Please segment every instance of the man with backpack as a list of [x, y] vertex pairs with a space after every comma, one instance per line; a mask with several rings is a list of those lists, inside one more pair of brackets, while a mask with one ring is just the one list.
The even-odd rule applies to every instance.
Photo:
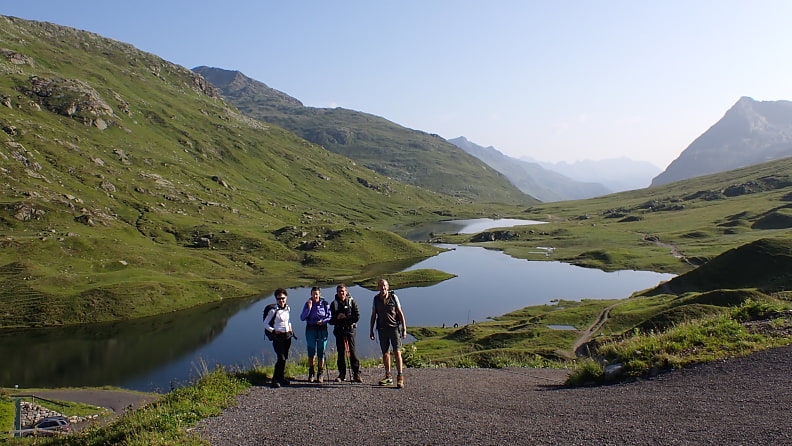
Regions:
[[389, 290], [389, 284], [387, 280], [381, 279], [378, 285], [379, 293], [374, 296], [372, 312], [370, 320], [370, 339], [375, 340], [374, 329], [376, 325], [385, 371], [385, 378], [378, 383], [381, 385], [389, 385], [394, 382], [391, 376], [390, 349], [394, 351], [397, 375], [396, 387], [404, 388], [402, 350], [401, 339], [407, 338], [406, 321], [400, 303], [396, 294]]
[[342, 283], [337, 286], [337, 290], [334, 301], [330, 304], [331, 317], [329, 324], [334, 325], [333, 333], [335, 336], [338, 355], [337, 363], [339, 375], [336, 379], [337, 382], [344, 381], [346, 377], [347, 365], [346, 361], [349, 360], [352, 371], [352, 381], [360, 383], [362, 380], [360, 373], [360, 364], [356, 354], [355, 341], [355, 335], [357, 324], [359, 320], [359, 310], [356, 302], [348, 292], [346, 285]]
[[285, 377], [285, 364], [288, 357], [293, 332], [290, 320], [290, 309], [286, 302], [288, 292], [282, 288], [278, 288], [274, 293], [276, 303], [268, 305], [264, 311], [265, 332], [267, 336], [273, 343], [273, 347], [277, 357], [271, 382], [271, 387], [276, 388], [290, 384]]

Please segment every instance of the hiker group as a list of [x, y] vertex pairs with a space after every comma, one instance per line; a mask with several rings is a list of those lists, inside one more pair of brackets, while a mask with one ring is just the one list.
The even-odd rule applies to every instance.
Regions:
[[[325, 380], [325, 352], [328, 339], [328, 325], [332, 325], [338, 354], [337, 364], [338, 372], [335, 382], [349, 381], [361, 383], [360, 362], [356, 354], [355, 335], [360, 317], [359, 307], [348, 291], [346, 284], [338, 284], [333, 302], [329, 303], [323, 298], [319, 287], [312, 288], [310, 297], [301, 309], [300, 320], [306, 322], [305, 334], [309, 365], [308, 382], [322, 384]], [[404, 388], [402, 349], [402, 339], [406, 338], [406, 322], [399, 299], [390, 288], [388, 281], [383, 279], [378, 282], [378, 292], [373, 299], [370, 323], [370, 339], [375, 340], [375, 327], [382, 352], [382, 359], [386, 376], [380, 381], [379, 385], [390, 385], [394, 383], [391, 373], [391, 350], [395, 359], [397, 388]], [[268, 305], [264, 311], [265, 334], [272, 342], [277, 357], [270, 387], [277, 388], [291, 383], [285, 376], [285, 365], [288, 358], [292, 338], [296, 338], [290, 320], [290, 309], [286, 302], [289, 296], [285, 289], [279, 287], [274, 294], [277, 303]]]

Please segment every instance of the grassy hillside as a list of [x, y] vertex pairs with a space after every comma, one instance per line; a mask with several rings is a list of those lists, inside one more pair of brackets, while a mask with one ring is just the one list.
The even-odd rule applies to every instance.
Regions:
[[219, 88], [225, 98], [250, 117], [281, 126], [331, 151], [344, 155], [377, 172], [404, 183], [416, 185], [467, 201], [524, 204], [537, 203], [536, 199], [520, 192], [508, 179], [486, 164], [438, 136], [406, 128], [380, 117], [357, 111], [340, 108], [330, 109], [306, 107], [297, 100], [262, 83], [249, 78], [238, 72], [199, 66], [195, 70]]
[[250, 119], [222, 100], [212, 86], [195, 73], [123, 43], [57, 25], [0, 16], [0, 276], [0, 327], [77, 323], [144, 316], [229, 297], [255, 294], [279, 286], [357, 276], [367, 263], [431, 256], [436, 250], [431, 246], [412, 244], [382, 229], [398, 222], [433, 219], [443, 215], [489, 212], [482, 207], [459, 208], [458, 200], [389, 179], [277, 127]]
[[774, 238], [772, 239], [762, 239], [729, 250], [692, 271], [674, 278], [654, 291], [654, 294], [664, 293], [679, 294], [694, 291], [706, 291], [722, 289], [735, 289], [759, 287], [766, 290], [792, 289], [792, 238]]
[[[790, 239], [792, 233], [792, 157], [728, 172], [692, 179], [657, 187], [625, 192], [584, 200], [542, 204], [526, 209], [523, 215], [527, 218], [550, 222], [541, 226], [511, 228], [506, 231], [490, 231], [493, 236], [443, 236], [443, 240], [456, 243], [469, 243], [502, 250], [516, 257], [540, 260], [558, 260], [607, 270], [634, 269], [682, 273], [702, 264], [727, 250], [761, 239], [770, 238]], [[537, 246], [554, 248], [549, 257], [537, 250]], [[474, 240], [497, 240], [481, 243]]]
[[699, 362], [732, 357], [792, 342], [792, 292], [786, 290], [792, 286], [792, 240], [776, 239], [760, 240], [726, 252], [697, 269], [681, 275], [655, 289], [637, 293], [628, 299], [608, 300], [559, 301], [553, 304], [528, 307], [490, 320], [457, 328], [414, 328], [412, 332], [420, 341], [407, 347], [409, 364], [419, 366], [429, 364], [436, 365], [501, 367], [518, 365], [537, 366], [563, 364], [579, 355], [606, 358], [607, 362], [583, 361], [577, 381], [610, 379], [604, 373], [604, 364], [624, 364], [623, 373], [630, 376], [640, 376], [666, 369]]
[[[571, 357], [581, 334], [590, 329], [591, 340], [581, 347], [594, 356], [607, 358], [610, 363], [625, 362], [627, 374], [635, 377], [660, 369], [737, 355], [791, 342], [792, 273], [792, 157], [720, 174], [696, 178], [663, 186], [580, 201], [545, 204], [525, 210], [526, 217], [551, 222], [546, 225], [487, 231], [488, 234], [440, 236], [436, 239], [504, 250], [511, 255], [536, 260], [557, 260], [609, 270], [630, 268], [680, 273], [677, 277], [651, 290], [639, 291], [630, 299], [574, 302], [530, 307], [471, 326], [413, 330], [420, 341], [415, 344], [412, 360], [421, 363], [492, 366], [534, 364]], [[597, 376], [585, 379], [603, 379], [603, 364], [593, 364]], [[575, 330], [551, 330], [552, 324], [573, 326]], [[549, 255], [536, 247], [553, 247]]]

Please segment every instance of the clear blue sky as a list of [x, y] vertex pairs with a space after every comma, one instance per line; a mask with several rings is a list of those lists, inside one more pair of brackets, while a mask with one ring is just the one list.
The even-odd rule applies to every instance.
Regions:
[[463, 136], [480, 145], [492, 146], [509, 155], [553, 162], [622, 157], [649, 161], [663, 169], [744, 95], [759, 100], [792, 100], [792, 2], [784, 0], [619, 1], [447, 0], [354, 1], [176, 0], [110, 2], [46, 0], [2, 2], [0, 14], [70, 26], [123, 41], [188, 68], [203, 65], [238, 70], [313, 107], [343, 107], [379, 115], [407, 127], [438, 134], [447, 139]]

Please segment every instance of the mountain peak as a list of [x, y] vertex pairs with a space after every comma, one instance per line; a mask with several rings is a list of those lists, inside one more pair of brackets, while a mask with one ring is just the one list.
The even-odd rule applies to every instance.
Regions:
[[233, 98], [240, 98], [238, 99], [251, 98], [264, 99], [269, 102], [274, 106], [303, 107], [302, 102], [278, 90], [271, 88], [264, 83], [251, 78], [237, 70], [228, 70], [220, 68], [204, 66], [200, 66], [192, 69], [196, 73], [200, 74], [220, 90], [222, 95]]
[[781, 158], [792, 156], [792, 102], [783, 100], [773, 101], [758, 101], [744, 95], [727, 111], [721, 119], [695, 140], [666, 169], [652, 181], [652, 187], [694, 177], [731, 170]]

